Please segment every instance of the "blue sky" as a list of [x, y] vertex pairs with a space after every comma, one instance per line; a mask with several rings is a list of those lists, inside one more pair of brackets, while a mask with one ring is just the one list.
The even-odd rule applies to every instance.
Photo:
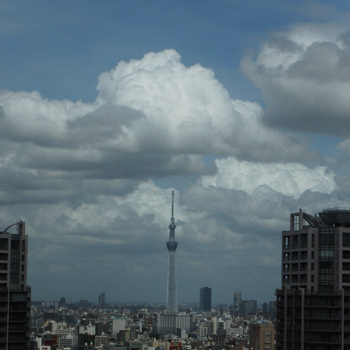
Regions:
[[239, 66], [242, 55], [248, 51], [256, 51], [261, 43], [265, 41], [273, 31], [280, 30], [289, 24], [310, 19], [302, 1], [269, 1], [262, 3], [258, 1], [250, 1], [248, 6], [245, 1], [134, 1], [130, 2], [116, 1], [103, 1], [98, 4], [94, 1], [72, 1], [54, 2], [37, 1], [32, 3], [4, 2], [2, 6], [3, 19], [2, 24], [2, 51], [1, 64], [10, 68], [2, 71], [1, 78], [4, 87], [12, 90], [38, 90], [46, 98], [67, 98], [73, 100], [93, 101], [96, 97], [95, 86], [98, 73], [113, 68], [120, 60], [139, 59], [146, 53], [152, 51], [157, 52], [169, 48], [177, 50], [181, 55], [185, 65], [192, 65], [199, 62], [205, 67], [213, 69], [217, 77], [235, 97], [249, 100], [254, 92], [259, 98], [259, 92], [254, 89], [254, 85], [240, 73]]
[[28, 279], [33, 291], [33, 299], [95, 300], [103, 290], [108, 301], [165, 301], [168, 227], [170, 215], [171, 191], [175, 190], [178, 249], [177, 254], [179, 301], [198, 301], [200, 287], [212, 286], [214, 302], [232, 303], [234, 291], [242, 291], [244, 299], [257, 299], [260, 304], [274, 299], [274, 290], [280, 286], [280, 231], [289, 227], [289, 213], [302, 208], [313, 214], [332, 206], [350, 207], [348, 199], [350, 141], [349, 134], [350, 53], [349, 2], [311, 1], [161, 1], [36, 1], [32, 2], [4, 1], [0, 4], [0, 83], [0, 206], [0, 223], [4, 228], [20, 218], [26, 221], [30, 242]]

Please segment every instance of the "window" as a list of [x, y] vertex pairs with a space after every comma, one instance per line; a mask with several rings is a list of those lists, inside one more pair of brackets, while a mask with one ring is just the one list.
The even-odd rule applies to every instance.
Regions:
[[350, 259], [350, 250], [343, 250], [342, 255], [343, 259]]
[[299, 215], [295, 215], [294, 217], [293, 215], [293, 223], [294, 231], [298, 231], [299, 229]]
[[343, 247], [350, 247], [350, 233], [344, 232], [343, 233]]
[[0, 250], [7, 250], [8, 248], [8, 239], [4, 238], [3, 238], [1, 239], [0, 240]]

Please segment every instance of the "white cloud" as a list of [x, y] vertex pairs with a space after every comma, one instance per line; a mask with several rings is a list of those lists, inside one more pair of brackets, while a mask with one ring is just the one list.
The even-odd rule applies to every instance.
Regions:
[[231, 100], [227, 91], [215, 78], [212, 70], [204, 68], [198, 64], [191, 67], [186, 67], [182, 64], [180, 55], [175, 50], [166, 50], [159, 53], [149, 53], [140, 60], [133, 60], [119, 63], [115, 69], [100, 75], [98, 84], [99, 96], [97, 100], [100, 104], [110, 103], [129, 107], [137, 110], [146, 116], [137, 125], [127, 129], [128, 135], [138, 142], [138, 149], [167, 152], [180, 152], [206, 154], [232, 154], [240, 157], [258, 159], [296, 158], [311, 155], [301, 151], [305, 146], [281, 133], [266, 129], [260, 122], [262, 111], [261, 107], [256, 103]]
[[266, 185], [273, 190], [287, 196], [292, 196], [297, 199], [307, 190], [316, 191], [329, 194], [337, 188], [334, 180], [335, 174], [329, 171], [324, 167], [318, 167], [311, 169], [301, 164], [295, 163], [253, 163], [245, 161], [241, 161], [234, 158], [216, 159], [216, 164], [218, 168], [217, 174], [203, 177], [201, 181], [204, 187], [212, 186], [245, 191], [251, 196], [259, 186]]
[[[75, 277], [77, 285], [84, 286], [84, 271], [90, 271], [97, 284], [105, 279], [98, 266], [103, 266], [107, 275], [116, 277], [111, 287], [117, 291], [119, 281], [128, 280], [137, 291], [143, 285], [148, 287], [147, 298], [162, 300], [161, 290], [155, 297], [153, 285], [165, 285], [168, 228], [171, 211], [171, 188], [156, 186], [158, 179], [167, 187], [167, 183], [184, 175], [190, 178], [186, 190], [176, 191], [175, 202], [176, 236], [179, 242], [179, 287], [189, 284], [197, 290], [207, 278], [216, 283], [230, 272], [242, 266], [244, 276], [262, 262], [277, 271], [279, 255], [276, 238], [292, 211], [303, 201], [310, 207], [318, 203], [327, 203], [336, 188], [333, 174], [320, 167], [313, 169], [294, 163], [277, 162], [316, 157], [298, 138], [268, 129], [261, 121], [263, 110], [258, 103], [231, 99], [226, 90], [215, 78], [214, 73], [198, 64], [187, 68], [173, 49], [158, 53], [149, 53], [139, 60], [119, 63], [114, 70], [100, 74], [97, 101], [91, 104], [43, 99], [38, 92], [0, 92], [0, 206], [0, 222], [5, 226], [17, 220], [19, 215], [26, 221], [30, 240], [30, 280], [40, 285], [37, 275], [48, 276], [51, 271], [57, 272], [59, 260], [64, 272]], [[206, 155], [218, 157], [237, 156], [212, 162], [204, 161]], [[68, 290], [65, 280], [58, 286], [52, 286], [52, 290]], [[123, 291], [123, 298], [129, 298], [131, 286]], [[129, 279], [130, 272], [138, 276], [138, 282]], [[308, 188], [319, 193], [317, 198], [308, 193]], [[192, 185], [201, 175], [203, 181]], [[197, 268], [195, 278], [190, 267]]]

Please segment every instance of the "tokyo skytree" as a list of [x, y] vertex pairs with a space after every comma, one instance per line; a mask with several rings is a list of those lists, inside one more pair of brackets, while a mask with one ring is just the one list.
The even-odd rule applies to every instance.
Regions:
[[169, 233], [169, 240], [166, 244], [169, 253], [168, 258], [167, 287], [166, 306], [166, 311], [173, 311], [178, 312], [177, 294], [176, 285], [175, 260], [175, 252], [178, 244], [175, 240], [175, 228], [176, 228], [174, 216], [174, 191], [172, 191], [172, 206], [170, 223], [169, 228], [170, 232]]

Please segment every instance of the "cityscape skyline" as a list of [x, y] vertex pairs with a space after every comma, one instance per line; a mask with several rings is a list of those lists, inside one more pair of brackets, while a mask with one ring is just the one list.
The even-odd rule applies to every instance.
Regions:
[[176, 236], [182, 247], [176, 252], [178, 301], [197, 301], [199, 289], [207, 285], [213, 288], [213, 303], [232, 304], [234, 292], [241, 291], [244, 299], [268, 302], [274, 299], [274, 291], [280, 285], [281, 247], [280, 233], [285, 227], [291, 212], [301, 209], [313, 215], [323, 209], [333, 207], [349, 207], [350, 188], [349, 163], [350, 149], [348, 93], [350, 89], [349, 59], [350, 39], [348, 20], [350, 6], [347, 2], [315, 1], [234, 1], [224, 0], [216, 2], [158, 1], [107, 2], [102, 6], [89, 0], [81, 4], [64, 0], [58, 4], [39, 1], [32, 4], [6, 0], [1, 3], [0, 65], [5, 68], [0, 72], [0, 225], [5, 228], [9, 222], [25, 221], [29, 239], [28, 278], [33, 300], [58, 300], [64, 295], [68, 300], [95, 299], [104, 291], [109, 300], [124, 301], [166, 302], [167, 254], [163, 246], [168, 229], [169, 192], [175, 192]]

